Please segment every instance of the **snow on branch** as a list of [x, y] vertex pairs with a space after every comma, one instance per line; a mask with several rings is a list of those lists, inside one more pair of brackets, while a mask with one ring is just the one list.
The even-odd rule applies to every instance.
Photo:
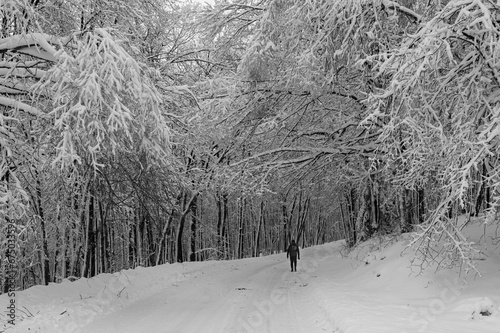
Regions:
[[[235, 167], [266, 156], [275, 156], [282, 153], [304, 153], [307, 155], [300, 157], [287, 159], [286, 158], [272, 162], [269, 164], [278, 165], [282, 165], [284, 166], [292, 164], [299, 164], [309, 160], [317, 158], [324, 155], [348, 155], [365, 156], [373, 158], [377, 157], [374, 155], [375, 146], [371, 143], [364, 145], [349, 145], [334, 147], [282, 147], [268, 150], [253, 155], [240, 161], [233, 163], [229, 166]], [[382, 158], [382, 156], [377, 156], [378, 158]]]
[[[47, 72], [40, 67], [48, 62], [55, 62], [57, 59], [57, 49], [51, 44], [57, 44], [57, 39], [50, 35], [39, 33], [34, 33], [30, 34], [22, 34], [0, 39], [0, 54], [9, 60], [0, 61], [0, 93], [5, 96], [0, 96], [0, 104], [5, 106], [21, 110], [35, 116], [39, 116], [43, 113], [36, 107], [24, 102], [19, 101], [7, 96], [10, 95], [25, 95], [32, 92], [32, 83], [43, 78]], [[32, 57], [39, 59], [22, 61], [27, 57], [19, 57], [19, 55], [26, 55]]]
[[418, 14], [414, 11], [406, 7], [401, 5], [395, 1], [385, 0], [383, 0], [382, 3], [386, 8], [393, 9], [408, 16], [413, 19], [415, 23], [420, 23], [422, 20], [422, 16]]
[[221, 12], [224, 11], [238, 9], [244, 9], [257, 10], [261, 11], [265, 8], [249, 5], [241, 3], [234, 3], [224, 7], [220, 10]]
[[33, 34], [21, 35], [17, 35], [1, 39], [0, 40], [0, 53], [11, 52], [15, 52], [24, 54], [48, 61], [57, 62], [57, 50], [49, 41], [53, 42], [56, 40], [52, 36], [40, 33], [31, 33]]
[[[449, 1], [443, 8], [437, 8], [415, 33], [409, 35], [400, 45], [396, 45], [383, 56], [370, 58], [371, 70], [391, 79], [383, 88], [373, 92], [367, 100], [368, 109], [372, 116], [382, 115], [390, 121], [384, 123], [380, 140], [389, 157], [388, 169], [395, 170], [397, 183], [409, 187], [424, 187], [430, 184], [439, 189], [428, 194], [439, 198], [430, 207], [428, 218], [413, 242], [424, 257], [433, 261], [445, 257], [454, 263], [460, 263], [473, 270], [474, 245], [464, 240], [453, 216], [466, 211], [474, 214], [480, 198], [475, 192], [478, 186], [486, 186], [494, 193], [500, 190], [500, 169], [497, 162], [485, 172], [482, 166], [487, 165], [500, 149], [500, 100], [497, 95], [500, 88], [500, 74], [497, 67], [500, 62], [500, 28], [495, 20], [500, 16], [500, 7], [489, 2], [473, 0]], [[489, 200], [489, 213], [483, 218], [486, 224], [489, 216], [495, 215], [500, 207], [496, 200]]]
[[133, 58], [115, 39], [110, 33], [103, 29], [96, 29], [94, 33], [89, 32], [75, 38], [73, 48], [62, 50], [58, 55], [58, 61], [36, 88], [36, 92], [52, 96], [52, 108], [48, 115], [54, 119], [54, 129], [61, 133], [57, 149], [58, 153], [52, 165], [59, 165], [63, 168], [84, 157], [89, 159], [95, 170], [100, 167], [99, 156], [109, 149], [111, 153], [124, 149], [139, 149], [155, 155], [159, 159], [168, 159], [170, 129], [161, 107], [162, 97], [148, 78], [147, 69]]
[[1, 67], [1, 63], [0, 66], [0, 77], [7, 76], [20, 77], [24, 78], [31, 77], [35, 78], [40, 79], [46, 74], [46, 71], [35, 67], [33, 68], [25, 67], [25, 68], [17, 66], [17, 63], [12, 63], [11, 61], [11, 67]]
[[0, 96], [0, 104], [4, 106], [22, 110], [34, 116], [41, 116], [42, 112], [38, 109], [37, 108], [11, 98]]

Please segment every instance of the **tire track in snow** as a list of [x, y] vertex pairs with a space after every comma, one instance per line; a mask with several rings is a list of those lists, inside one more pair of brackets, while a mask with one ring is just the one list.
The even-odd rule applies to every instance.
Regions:
[[[121, 332], [180, 332], [184, 333], [215, 332], [219, 333], [227, 331], [226, 327], [231, 327], [237, 312], [236, 305], [246, 302], [245, 297], [238, 288], [245, 288], [250, 296], [256, 290], [252, 287], [245, 287], [246, 281], [275, 265], [275, 262], [252, 260], [244, 262], [215, 262], [211, 265], [204, 264], [198, 269], [185, 271], [187, 278], [177, 282], [149, 297], [136, 301], [125, 308], [95, 321], [82, 329], [82, 332], [106, 333]], [[261, 261], [265, 265], [260, 265]]]
[[305, 270], [301, 269], [296, 273], [288, 272], [286, 264], [280, 263], [268, 268], [271, 272], [262, 270], [252, 276], [250, 283], [258, 291], [246, 303], [239, 314], [237, 330], [231, 332], [253, 333], [258, 332], [294, 332], [299, 333], [334, 332], [326, 319], [322, 314], [309, 287], [308, 280], [312, 278]]

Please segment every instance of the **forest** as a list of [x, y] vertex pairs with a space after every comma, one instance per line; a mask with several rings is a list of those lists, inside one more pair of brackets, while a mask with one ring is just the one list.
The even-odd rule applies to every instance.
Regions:
[[465, 271], [474, 270], [475, 246], [462, 235], [458, 216], [481, 219], [483, 224], [498, 224], [497, 211], [500, 204], [500, 5], [494, 0], [219, 0], [209, 3], [175, 0], [0, 0], [0, 292], [7, 292], [9, 278], [20, 289], [142, 266], [146, 267], [175, 262], [236, 259], [282, 252], [294, 238], [302, 248], [344, 238], [347, 250], [370, 238], [411, 232], [416, 265], [461, 266]]

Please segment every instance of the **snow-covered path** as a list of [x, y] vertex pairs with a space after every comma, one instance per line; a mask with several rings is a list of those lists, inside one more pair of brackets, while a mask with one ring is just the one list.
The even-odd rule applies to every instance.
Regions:
[[[226, 332], [255, 333], [421, 333], [500, 333], [500, 243], [487, 241], [481, 245], [482, 257], [477, 264], [484, 277], [473, 276], [465, 282], [457, 278], [457, 270], [426, 271], [419, 275], [412, 271], [409, 256], [401, 255], [406, 243], [404, 237], [372, 239], [346, 255], [341, 241], [302, 250], [297, 273], [290, 272], [286, 254], [281, 253], [264, 257], [227, 261], [213, 261], [165, 265], [147, 268], [140, 267], [111, 274], [101, 274], [93, 278], [34, 287], [16, 294], [16, 325], [9, 325], [5, 310], [0, 312], [0, 332], [45, 333], [222, 333]], [[471, 239], [482, 239], [483, 227], [479, 225], [470, 231]], [[0, 309], [6, 309], [10, 300], [5, 293], [0, 298]]]
[[184, 279], [151, 296], [136, 302], [124, 309], [97, 320], [82, 329], [85, 332], [107, 333], [118, 332], [221, 332], [333, 332], [333, 329], [327, 330], [324, 319], [317, 315], [319, 309], [308, 292], [306, 279], [310, 278], [304, 268], [295, 273], [289, 272], [286, 258], [276, 257], [271, 261], [260, 258], [237, 261], [191, 264], [189, 269], [183, 272]]

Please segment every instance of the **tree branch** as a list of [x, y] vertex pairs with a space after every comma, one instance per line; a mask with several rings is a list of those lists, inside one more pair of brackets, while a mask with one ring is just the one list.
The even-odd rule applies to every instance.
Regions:
[[412, 10], [406, 7], [405, 7], [394, 1], [387, 0], [383, 0], [383, 5], [387, 8], [392, 9], [403, 14], [404, 14], [410, 18], [413, 19], [414, 23], [420, 23], [422, 20], [422, 16], [418, 14]]

